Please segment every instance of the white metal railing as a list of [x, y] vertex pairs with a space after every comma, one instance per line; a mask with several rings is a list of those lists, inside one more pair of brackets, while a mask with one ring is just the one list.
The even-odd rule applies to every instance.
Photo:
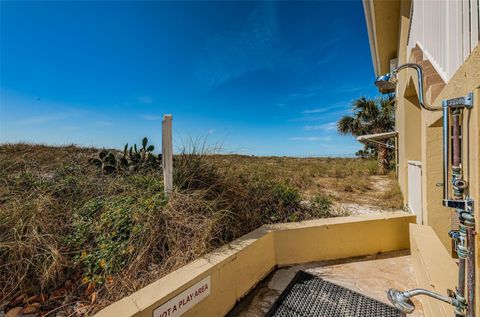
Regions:
[[480, 0], [413, 0], [412, 5], [412, 14], [410, 30], [408, 42], [408, 52], [417, 45], [423, 50], [424, 57], [430, 61], [440, 75], [446, 82], [450, 79], [479, 43], [480, 29]]

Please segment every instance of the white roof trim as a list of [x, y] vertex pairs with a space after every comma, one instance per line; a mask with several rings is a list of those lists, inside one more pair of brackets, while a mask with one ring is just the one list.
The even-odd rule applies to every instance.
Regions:
[[375, 29], [375, 17], [373, 5], [373, 0], [362, 0], [366, 19], [367, 29], [371, 53], [375, 76], [379, 76], [380, 68], [380, 62], [379, 58], [377, 41]]
[[370, 142], [371, 143], [384, 146], [388, 148], [390, 148], [394, 149], [396, 147], [392, 145], [387, 143], [384, 143], [380, 142], [390, 138], [395, 137], [397, 136], [398, 132], [394, 131], [390, 132], [382, 133], [365, 135], [357, 137], [357, 141], [364, 143]]
[[371, 141], [378, 141], [388, 139], [394, 137], [396, 137], [398, 133], [397, 131], [393, 131], [391, 132], [379, 133], [375, 134], [371, 134], [359, 136], [357, 137], [357, 141], [361, 142], [373, 140]]

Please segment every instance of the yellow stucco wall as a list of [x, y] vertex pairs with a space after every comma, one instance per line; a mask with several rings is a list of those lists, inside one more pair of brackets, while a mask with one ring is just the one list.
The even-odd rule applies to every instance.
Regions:
[[[442, 111], [432, 112], [422, 110], [420, 114], [412, 108], [412, 91], [418, 91], [416, 80], [416, 73], [412, 71], [404, 71], [399, 77], [399, 83], [397, 91], [396, 127], [398, 131], [398, 163], [398, 178], [405, 202], [409, 201], [407, 186], [408, 182], [407, 161], [412, 159], [420, 148], [422, 167], [422, 186], [423, 220], [424, 225], [431, 226], [447, 251], [451, 252], [451, 240], [448, 236], [448, 232], [451, 228], [451, 217], [453, 210], [442, 206], [442, 188], [436, 185], [442, 182], [443, 163], [442, 158]], [[463, 161], [464, 177], [469, 183], [468, 193], [476, 202], [475, 214], [478, 223], [480, 216], [480, 108], [480, 46], [478, 46], [462, 66], [450, 80], [432, 104], [433, 107], [441, 107], [442, 100], [464, 96], [469, 92], [474, 92], [474, 108], [463, 112], [463, 144], [464, 154]], [[477, 315], [480, 316], [480, 284], [478, 263], [480, 263], [479, 248], [480, 240], [477, 234], [476, 248], [477, 260], [477, 268], [476, 305]], [[405, 46], [398, 51], [406, 50]], [[420, 139], [420, 147], [418, 143]]]
[[397, 88], [396, 117], [396, 129], [398, 133], [398, 179], [400, 187], [404, 196], [404, 203], [407, 204], [408, 198], [408, 161], [421, 161], [422, 157], [422, 111], [419, 105], [414, 83], [409, 76], [409, 72], [404, 72], [401, 77]]
[[[456, 264], [444, 247], [431, 227], [422, 225], [410, 224], [410, 237], [411, 255], [412, 263], [414, 267], [416, 280], [419, 287], [431, 290], [441, 294], [446, 294], [446, 290], [450, 289], [454, 290], [457, 283]], [[439, 317], [443, 317], [453, 316], [454, 311], [452, 306], [426, 296], [418, 296], [417, 299], [421, 301], [425, 316]]]
[[107, 307], [95, 315], [99, 317], [124, 316], [152, 317], [154, 309], [165, 303], [207, 276], [211, 279], [210, 295], [187, 311], [182, 317], [205, 316], [211, 317], [223, 316], [264, 277], [276, 266], [358, 256], [405, 249], [409, 247], [409, 224], [415, 221], [415, 216], [402, 212], [324, 219], [294, 223], [264, 226], [246, 235], [226, 246], [173, 272], [129, 296]]
[[[442, 112], [430, 112], [422, 109], [420, 116], [411, 106], [414, 101], [410, 98], [418, 92], [416, 72], [412, 70], [406, 70], [399, 73], [396, 94], [397, 98], [396, 121], [396, 128], [398, 132], [397, 170], [400, 187], [404, 195], [404, 202], [408, 202], [408, 180], [407, 161], [416, 155], [420, 137], [420, 159], [422, 166], [422, 184], [423, 224], [430, 226], [447, 252], [451, 252], [451, 241], [447, 234], [451, 227], [452, 209], [442, 207], [442, 188], [436, 185], [442, 182]], [[427, 90], [425, 94], [429, 104], [434, 107], [441, 107], [442, 100], [464, 96], [470, 92], [474, 92], [474, 109], [463, 112], [463, 148], [465, 153], [463, 166], [465, 178], [470, 182], [468, 193], [475, 201], [475, 212], [477, 227], [480, 220], [480, 87], [480, 44], [474, 50], [442, 90], [435, 100], [429, 100], [432, 92]], [[383, 37], [398, 38], [396, 54], [400, 65], [411, 61], [410, 53], [407, 49], [411, 3], [415, 0], [401, 0], [400, 9], [393, 21], [386, 20], [387, 14], [380, 9], [388, 9], [387, 1], [377, 0], [364, 0], [364, 2], [375, 3], [377, 9], [374, 13], [382, 16], [369, 17], [367, 12], [367, 23], [373, 21], [372, 29], [383, 31]], [[476, 256], [476, 316], [480, 316], [480, 236], [477, 235], [475, 248]], [[372, 48], [372, 55], [382, 58], [381, 64], [386, 68], [391, 50], [391, 43], [374, 42], [378, 45]], [[457, 275], [457, 267], [450, 266], [447, 270], [451, 270]], [[418, 125], [418, 118], [412, 116], [418, 116], [422, 119]], [[398, 30], [391, 29], [398, 24]], [[385, 70], [376, 75], [384, 74]], [[453, 272], [444, 272], [448, 274]]]
[[379, 47], [383, 48], [380, 50], [376, 50], [373, 60], [375, 71], [381, 73], [389, 72], [390, 63], [390, 59], [395, 58], [398, 43], [397, 32], [389, 32], [398, 30], [399, 22], [397, 18], [401, 5], [401, 1], [399, 0], [380, 1], [368, 0], [363, 0], [365, 9], [368, 12], [366, 17], [371, 16], [373, 20], [367, 20], [367, 25], [372, 26], [368, 29], [371, 42], [371, 48]]
[[442, 182], [443, 174], [443, 167], [442, 124], [442, 120], [440, 119], [430, 126], [424, 122], [422, 125], [422, 143], [425, 149], [422, 153], [422, 190], [423, 216], [423, 223], [432, 227], [435, 232], [446, 249], [451, 252], [451, 240], [448, 233], [451, 228], [451, 220], [452, 210], [448, 208], [443, 207], [442, 203], [443, 193], [443, 187], [436, 185]]

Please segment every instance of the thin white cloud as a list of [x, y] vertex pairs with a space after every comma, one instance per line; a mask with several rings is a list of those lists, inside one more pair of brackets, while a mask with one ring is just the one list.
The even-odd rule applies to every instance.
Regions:
[[98, 120], [94, 122], [95, 126], [100, 127], [105, 127], [114, 125], [114, 123], [110, 121], [100, 120]]
[[288, 139], [294, 141], [331, 141], [332, 138], [330, 137], [292, 137]]
[[343, 39], [343, 35], [337, 35], [339, 36], [330, 39], [323, 42], [322, 46], [319, 48], [324, 49], [331, 46], [336, 43], [341, 41]]
[[63, 125], [63, 129], [69, 131], [75, 131], [81, 129], [78, 126], [68, 125], [64, 126]]
[[282, 101], [282, 102], [276, 104], [277, 107], [282, 108], [286, 108], [288, 104], [301, 100], [305, 100], [311, 98], [317, 94], [317, 89], [313, 89], [311, 88], [304, 92], [300, 92], [290, 93], [285, 96]]
[[317, 115], [315, 116], [305, 116], [293, 118], [288, 120], [290, 122], [310, 122], [321, 121], [325, 120], [325, 115]]
[[62, 120], [70, 117], [74, 115], [73, 113], [51, 113], [49, 114], [33, 116], [18, 120], [17, 121], [18, 124], [26, 125], [41, 124], [49, 123], [55, 121]]
[[333, 50], [327, 54], [322, 56], [322, 57], [317, 60], [317, 65], [321, 65], [329, 63], [333, 61], [336, 55], [336, 51]]
[[288, 100], [291, 101], [299, 99], [307, 99], [312, 97], [315, 96], [316, 93], [314, 92], [307, 92], [305, 93], [294, 93], [290, 94]]
[[318, 131], [316, 130], [330, 131], [335, 130], [337, 126], [337, 122], [331, 122], [327, 123], [318, 125], [308, 125], [303, 127], [304, 130], [309, 131]]
[[146, 114], [142, 114], [144, 115], [139, 115], [139, 117], [145, 120], [150, 121], [157, 121], [162, 119], [162, 116], [156, 115]]
[[337, 109], [339, 109], [347, 107], [349, 104], [349, 102], [347, 101], [339, 101], [341, 102], [337, 102], [325, 107], [311, 109], [307, 109], [303, 111], [302, 110], [302, 114], [306, 114], [321, 113], [332, 110]]
[[209, 129], [208, 132], [209, 135], [214, 133], [216, 130], [217, 129]]
[[339, 37], [332, 38], [329, 40], [325, 41], [321, 47], [320, 46], [321, 56], [317, 61], [317, 65], [321, 65], [329, 63], [333, 61], [337, 54], [339, 47], [336, 43], [341, 41], [343, 38], [343, 36], [337, 36]]
[[344, 85], [337, 88], [337, 91], [341, 93], [350, 93], [357, 92], [368, 89], [372, 87], [372, 85], [355, 85], [351, 84], [353, 85]]
[[303, 114], [308, 114], [321, 113], [325, 112], [330, 109], [328, 108], [318, 108], [314, 109], [308, 109], [301, 112]]
[[199, 55], [195, 68], [195, 72], [197, 79], [204, 83], [210, 88], [215, 88], [226, 83], [240, 78], [245, 75], [261, 69], [274, 67], [279, 61], [282, 53], [278, 46], [278, 39], [279, 35], [278, 28], [277, 16], [274, 3], [266, 2], [260, 2], [256, 7], [239, 30], [235, 32], [222, 30], [221, 32], [214, 34], [207, 40], [203, 49]]
[[142, 103], [143, 104], [152, 104], [153, 102], [153, 98], [149, 96], [141, 96], [137, 98], [138, 102]]

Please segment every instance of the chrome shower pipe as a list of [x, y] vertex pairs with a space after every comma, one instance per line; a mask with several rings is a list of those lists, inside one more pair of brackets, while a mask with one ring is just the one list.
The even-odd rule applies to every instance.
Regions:
[[449, 173], [449, 157], [448, 159], [449, 151], [449, 108], [445, 100], [442, 102], [443, 106], [443, 123], [442, 121], [443, 127], [443, 199], [444, 201], [449, 198], [449, 188], [447, 180]]
[[408, 291], [404, 291], [403, 294], [407, 297], [409, 298], [420, 295], [425, 295], [439, 300], [452, 305], [456, 307], [461, 305], [461, 303], [456, 299], [452, 297], [445, 296], [426, 289], [417, 288]]
[[420, 106], [426, 110], [431, 111], [438, 111], [442, 110], [442, 107], [432, 107], [425, 102], [424, 93], [424, 89], [423, 72], [422, 68], [419, 64], [411, 63], [406, 63], [401, 65], [394, 70], [392, 72], [382, 76], [380, 76], [376, 79], [375, 84], [380, 88], [382, 93], [394, 93], [394, 88], [396, 85], [398, 72], [404, 69], [411, 68], [415, 69], [417, 73], [418, 95], [418, 99]]
[[[458, 277], [457, 298], [463, 301], [466, 292], [468, 298], [466, 301], [466, 317], [475, 317], [475, 239], [474, 235], [475, 225], [475, 220], [473, 214], [473, 201], [469, 198], [465, 196], [465, 189], [469, 184], [462, 178], [462, 160], [460, 152], [461, 143], [459, 135], [460, 133], [460, 117], [464, 109], [470, 109], [472, 106], [472, 93], [465, 97], [442, 101], [443, 112], [443, 204], [447, 207], [455, 208], [459, 218], [459, 228], [457, 244], [457, 252], [459, 257], [458, 270]], [[452, 140], [453, 146], [452, 150], [453, 154], [452, 163], [452, 182], [453, 192], [452, 199], [450, 196], [448, 178], [450, 170], [450, 163], [449, 159], [450, 147], [450, 114], [452, 117]], [[463, 316], [458, 313], [457, 316]]]
[[[449, 193], [448, 178], [450, 166], [449, 160], [450, 146], [449, 144], [450, 140], [450, 110], [453, 109], [453, 111], [459, 111], [462, 109], [471, 109], [473, 106], [473, 94], [469, 92], [465, 97], [461, 97], [452, 99], [445, 99], [442, 101], [443, 117], [443, 125], [442, 123], [443, 129], [443, 206], [457, 208], [449, 204], [450, 200]], [[462, 184], [457, 183], [456, 185], [464, 188], [467, 186], [467, 182], [461, 179]], [[461, 199], [465, 200], [463, 197]]]
[[406, 291], [401, 291], [397, 289], [389, 289], [387, 292], [387, 297], [394, 307], [406, 314], [412, 313], [415, 309], [415, 305], [411, 298], [420, 295], [425, 295], [444, 302], [454, 306], [456, 316], [463, 316], [463, 312], [465, 308], [466, 304], [464, 298], [457, 298], [453, 291], [448, 290], [449, 296], [445, 296], [429, 290], [420, 288], [417, 288]]
[[462, 177], [462, 166], [461, 168], [462, 161], [460, 147], [461, 149], [460, 138], [460, 117], [462, 113], [461, 109], [456, 108], [451, 111], [452, 121], [452, 159], [453, 197], [459, 200], [463, 199], [464, 195], [465, 183]]
[[[465, 231], [463, 237], [467, 241], [465, 250], [466, 258], [466, 265], [461, 263], [459, 269], [459, 284], [456, 294], [451, 294], [455, 301], [447, 301], [455, 306], [455, 303], [463, 303], [463, 306], [456, 306], [456, 312], [457, 316], [463, 316], [464, 308], [466, 307], [464, 295], [465, 291], [465, 276], [467, 272], [466, 285], [468, 296], [468, 300], [467, 317], [475, 317], [475, 252], [474, 248], [475, 244], [475, 221], [473, 211], [473, 200], [469, 197], [465, 197], [463, 190], [467, 187], [467, 182], [461, 178], [461, 169], [459, 151], [460, 142], [456, 139], [455, 150], [458, 156], [454, 163], [454, 170], [452, 174], [454, 183], [454, 199], [450, 199], [448, 178], [449, 176], [450, 110], [458, 111], [465, 108], [470, 109], [473, 107], [473, 93], [470, 93], [463, 97], [442, 100], [442, 107], [432, 107], [425, 102], [424, 95], [423, 70], [420, 65], [412, 63], [408, 63], [400, 66], [390, 73], [377, 77], [375, 84], [379, 89], [381, 93], [393, 93], [396, 89], [398, 71], [408, 68], [415, 69], [417, 73], [418, 89], [418, 100], [421, 107], [426, 110], [431, 111], [443, 110], [443, 156], [443, 199], [442, 203], [445, 207], [455, 208], [461, 220], [464, 224], [461, 229]], [[390, 289], [388, 292], [391, 303], [403, 303], [404, 312], [408, 313], [414, 309], [413, 303], [408, 302], [408, 296], [415, 296], [414, 294], [425, 294], [441, 300], [446, 301], [447, 298], [437, 294], [439, 296], [433, 296], [425, 290], [412, 290], [413, 293]], [[457, 125], [459, 121], [459, 115], [455, 119]], [[458, 136], [459, 130], [458, 125], [455, 132]]]
[[[462, 169], [461, 167], [462, 161], [460, 149], [461, 146], [460, 141], [460, 115], [462, 114], [462, 110], [458, 108], [454, 108], [451, 112], [452, 120], [452, 133], [451, 137], [452, 141], [452, 177], [453, 199], [458, 200], [462, 200], [464, 196], [464, 190], [465, 186], [460, 185], [465, 183], [462, 178]], [[458, 239], [453, 240], [457, 247], [457, 253], [459, 258], [458, 265], [458, 278], [457, 297], [465, 300], [465, 293], [466, 261], [468, 250], [467, 252], [466, 230], [462, 216], [463, 210], [456, 207], [456, 211], [459, 222], [459, 232]]]
[[432, 107], [428, 105], [425, 101], [424, 96], [424, 91], [423, 72], [422, 68], [419, 64], [411, 63], [407, 63], [398, 67], [394, 72], [397, 73], [401, 70], [407, 68], [411, 68], [415, 69], [417, 73], [418, 91], [418, 97], [419, 103], [421, 107], [429, 111], [438, 111], [442, 110], [442, 107]]
[[468, 295], [467, 293], [468, 298], [467, 300], [468, 304], [467, 311], [467, 317], [475, 317], [475, 267], [475, 228], [467, 228], [467, 238], [468, 254], [466, 262], [467, 272], [467, 287]]

